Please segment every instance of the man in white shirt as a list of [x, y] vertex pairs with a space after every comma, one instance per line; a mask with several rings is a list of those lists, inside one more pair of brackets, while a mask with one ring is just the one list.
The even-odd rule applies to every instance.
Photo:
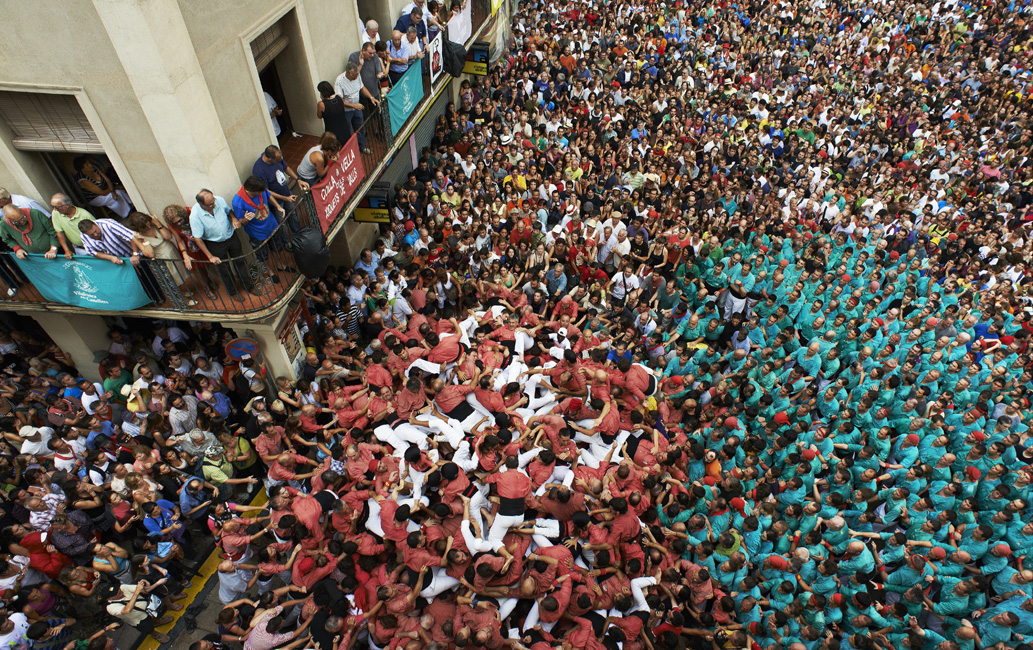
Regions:
[[275, 99], [266, 91], [264, 95], [274, 132], [274, 135], [278, 137], [281, 133], [281, 127], [278, 121], [278, 116], [282, 114], [282, 109], [280, 109]]
[[48, 444], [54, 432], [50, 427], [44, 427], [22, 426], [18, 432], [18, 436], [23, 440], [20, 449], [20, 453], [24, 455], [49, 457], [53, 455], [53, 451], [49, 449]]
[[98, 383], [91, 382], [87, 380], [80, 380], [76, 386], [82, 391], [80, 398], [84, 410], [91, 415], [95, 414], [94, 404], [100, 400], [104, 393], [102, 385]]
[[20, 209], [26, 209], [37, 210], [48, 215], [52, 213], [53, 208], [45, 208], [40, 202], [25, 196], [16, 194], [12, 194], [4, 188], [0, 188], [0, 209], [7, 205], [11, 204]]
[[27, 632], [29, 627], [29, 623], [26, 615], [20, 612], [15, 612], [8, 615], [4, 623], [0, 624], [0, 649], [17, 648], [26, 646], [28, 642]]
[[612, 266], [619, 268], [622, 266], [624, 261], [630, 253], [631, 243], [627, 236], [627, 231], [625, 227], [616, 231], [616, 241], [612, 248], [612, 256], [609, 262]]
[[361, 41], [363, 44], [369, 42], [374, 44], [380, 41], [378, 30], [379, 32], [379, 26], [376, 20], [370, 20], [366, 21], [365, 28], [361, 33]]
[[610, 282], [611, 294], [615, 301], [623, 301], [638, 295], [640, 284], [638, 279], [632, 271], [630, 265], [625, 265], [624, 270], [620, 273], [616, 274]]
[[155, 329], [155, 336], [152, 341], [151, 348], [157, 358], [161, 358], [165, 353], [162, 343], [164, 339], [170, 340], [174, 343], [185, 343], [189, 341], [187, 334], [180, 328], [175, 326], [170, 327], [164, 324], [159, 324]]

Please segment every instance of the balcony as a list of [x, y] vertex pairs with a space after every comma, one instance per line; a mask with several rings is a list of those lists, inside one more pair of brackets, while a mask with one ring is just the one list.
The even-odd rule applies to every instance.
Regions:
[[[295, 228], [311, 226], [322, 229], [328, 242], [336, 237], [359, 202], [408, 138], [433, 101], [449, 84], [451, 77], [443, 73], [433, 85], [425, 73], [422, 77], [422, 96], [398, 130], [393, 130], [387, 102], [366, 119], [359, 131], [366, 144], [366, 149], [358, 149], [362, 175], [334, 214], [322, 214], [310, 190], [300, 195], [293, 212], [267, 241], [250, 247], [246, 237], [242, 238], [244, 253], [234, 258], [222, 260], [220, 267], [233, 270], [233, 294], [227, 289], [226, 276], [217, 266], [206, 262], [195, 262], [189, 271], [178, 261], [142, 258], [134, 278], [127, 259], [122, 272], [127, 281], [126, 293], [143, 290], [148, 298], [135, 308], [104, 308], [99, 302], [90, 307], [82, 301], [55, 299], [61, 288], [65, 294], [78, 294], [77, 286], [91, 284], [90, 270], [99, 275], [108, 273], [102, 265], [115, 263], [91, 258], [75, 259], [77, 271], [54, 279], [32, 282], [13, 253], [0, 252], [0, 308], [8, 310], [107, 315], [130, 313], [135, 316], [165, 318], [169, 317], [236, 322], [258, 319], [277, 313], [292, 299], [304, 281], [293, 254], [283, 247]], [[466, 46], [481, 38], [491, 16], [493, 0], [468, 0], [472, 27]], [[60, 287], [64, 279], [69, 286]], [[55, 264], [64, 264], [62, 257]]]

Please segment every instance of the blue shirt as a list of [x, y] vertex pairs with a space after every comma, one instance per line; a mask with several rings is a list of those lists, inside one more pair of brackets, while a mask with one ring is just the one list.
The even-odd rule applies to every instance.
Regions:
[[197, 493], [192, 493], [184, 486], [180, 493], [180, 509], [184, 516], [194, 520], [198, 520], [206, 516], [209, 508], [208, 505], [196, 512], [188, 515], [190, 511], [199, 506], [210, 498], [209, 494], [200, 489]]
[[217, 412], [221, 416], [225, 419], [229, 419], [232, 408], [232, 404], [228, 397], [224, 394], [219, 392], [213, 392], [213, 398], [209, 403]]
[[405, 14], [399, 18], [395, 25], [394, 29], [401, 32], [404, 36], [410, 26], [415, 26], [417, 34], [417, 38], [420, 43], [420, 48], [422, 51], [422, 42], [427, 36], [427, 30], [424, 19], [414, 23], [410, 14]]
[[[279, 224], [277, 220], [271, 213], [270, 196], [268, 191], [264, 191], [250, 200], [255, 206], [250, 205], [238, 194], [234, 195], [232, 201], [233, 211], [237, 219], [243, 223], [243, 228], [250, 238], [259, 242], [264, 242], [272, 235]], [[244, 222], [246, 212], [253, 212], [257, 215], [250, 221]]]
[[[403, 59], [408, 60], [410, 55], [407, 40], [404, 35], [398, 48], [396, 48], [392, 39], [387, 42], [387, 48], [390, 59]], [[409, 66], [408, 62], [405, 64], [398, 64], [392, 62], [389, 67], [389, 72], [405, 72]]]
[[214, 202], [213, 213], [209, 213], [199, 204], [195, 204], [191, 210], [189, 218], [191, 233], [193, 237], [206, 241], [219, 242], [226, 241], [235, 234], [231, 221], [230, 207], [223, 198], [216, 196]]
[[268, 189], [273, 193], [283, 196], [292, 196], [288, 186], [289, 180], [287, 173], [287, 164], [285, 160], [281, 158], [281, 160], [275, 163], [266, 163], [261, 156], [254, 164], [252, 170], [252, 174], [266, 183]]
[[556, 276], [554, 270], [550, 270], [546, 275], [546, 282], [550, 297], [551, 296], [557, 296], [565, 292], [567, 285], [567, 279], [565, 273], [560, 273], [558, 279]]
[[159, 517], [146, 516], [143, 523], [148, 532], [149, 537], [162, 536], [162, 529], [170, 527], [175, 521], [171, 518], [174, 514], [174, 503], [162, 499], [155, 502], [161, 511]]
[[371, 277], [375, 276], [375, 272], [380, 264], [379, 256], [373, 251], [371, 262], [368, 264], [360, 260], [355, 266], [355, 270], [365, 270]]
[[95, 432], [91, 431], [87, 436], [86, 444], [88, 449], [94, 450], [107, 443], [107, 440], [97, 440], [98, 437], [103, 438], [111, 438], [114, 434], [112, 423], [109, 421], [101, 421], [101, 425], [100, 430]]

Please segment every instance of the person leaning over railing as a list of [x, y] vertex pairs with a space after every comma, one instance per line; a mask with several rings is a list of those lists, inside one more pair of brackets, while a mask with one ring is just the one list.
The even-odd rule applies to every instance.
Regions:
[[25, 259], [28, 254], [42, 254], [48, 259], [55, 259], [58, 249], [58, 240], [51, 221], [46, 215], [31, 209], [26, 211], [18, 208], [13, 205], [7, 205], [2, 208], [3, 218], [0, 222], [0, 237], [14, 252], [19, 259]]
[[349, 57], [348, 63], [358, 65], [361, 82], [365, 90], [369, 95], [363, 94], [361, 98], [368, 114], [375, 107], [379, 107], [381, 92], [380, 88], [381, 80], [387, 80], [387, 74], [380, 59], [376, 54], [374, 43], [364, 43], [360, 50], [352, 53]]
[[173, 204], [167, 206], [163, 211], [164, 220], [175, 237], [174, 242], [178, 249], [186, 270], [195, 272], [202, 279], [194, 291], [199, 296], [203, 288], [208, 298], [214, 299], [217, 286], [209, 272], [207, 255], [200, 249], [192, 238], [189, 220], [190, 211], [183, 206]]
[[232, 199], [233, 212], [249, 237], [252, 248], [257, 258], [267, 266], [272, 282], [280, 283], [276, 271], [293, 271], [293, 267], [278, 267], [274, 270], [268, 261], [271, 250], [279, 251], [286, 247], [286, 237], [283, 229], [278, 229], [279, 221], [273, 215], [273, 211], [279, 214], [282, 221], [285, 217], [284, 210], [279, 203], [269, 192], [265, 182], [255, 176], [249, 176]]
[[195, 197], [197, 201], [190, 214], [190, 227], [193, 240], [205, 254], [209, 262], [215, 265], [227, 292], [234, 301], [242, 302], [243, 298], [240, 294], [234, 278], [234, 273], [239, 277], [241, 284], [246, 291], [254, 294], [254, 287], [243, 259], [243, 249], [235, 231], [242, 225], [233, 215], [226, 201], [220, 197], [216, 197], [210, 190], [203, 189]]
[[134, 251], [132, 241], [134, 233], [113, 219], [101, 219], [94, 221], [79, 221], [78, 228], [83, 235], [82, 242], [87, 255], [106, 260], [119, 265], [123, 264], [126, 257], [130, 259], [148, 296], [157, 303], [164, 302], [164, 295], [150, 269], [140, 266], [140, 253]]
[[[166, 274], [168, 280], [178, 286], [190, 285], [188, 272], [177, 250], [178, 239], [169, 226], [162, 223], [156, 217], [139, 212], [133, 212], [127, 217], [126, 224], [133, 234], [131, 242], [134, 252], [146, 258], [157, 261], [152, 270], [157, 274]], [[192, 298], [187, 301], [188, 306], [196, 305], [196, 301]]]
[[339, 156], [342, 144], [332, 132], [324, 132], [320, 139], [320, 143], [310, 149], [306, 153], [298, 167], [297, 172], [300, 180], [304, 181], [310, 185], [317, 183], [325, 176], [331, 165]]

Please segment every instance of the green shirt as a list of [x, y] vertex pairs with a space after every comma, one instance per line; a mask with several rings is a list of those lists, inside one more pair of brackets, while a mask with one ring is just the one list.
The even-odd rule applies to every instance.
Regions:
[[15, 250], [21, 248], [32, 254], [45, 254], [53, 247], [58, 246], [56, 235], [52, 224], [45, 214], [35, 210], [30, 210], [30, 218], [32, 222], [32, 229], [24, 236], [4, 219], [0, 219], [0, 238], [11, 248]]
[[71, 245], [82, 248], [82, 234], [77, 225], [82, 221], [94, 221], [95, 217], [84, 209], [76, 207], [76, 211], [73, 216], [67, 217], [55, 209], [51, 216], [53, 227], [56, 232], [63, 233]]

